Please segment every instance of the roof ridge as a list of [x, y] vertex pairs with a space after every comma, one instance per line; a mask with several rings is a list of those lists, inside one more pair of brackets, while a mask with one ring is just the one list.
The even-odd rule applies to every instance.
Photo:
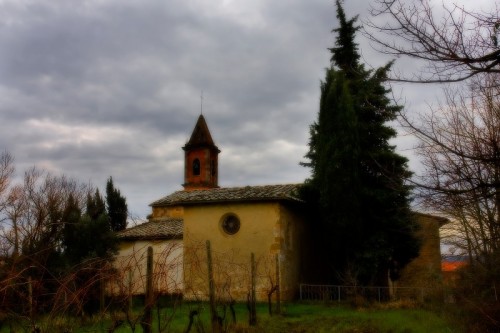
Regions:
[[175, 192], [151, 203], [150, 206], [156, 206], [180, 204], [191, 204], [206, 203], [225, 202], [248, 201], [270, 201], [282, 200], [298, 202], [302, 202], [295, 193], [302, 184], [301, 183], [289, 184], [261, 185], [213, 188], [209, 189], [184, 191], [186, 190], [180, 190]]
[[236, 189], [257, 188], [269, 187], [288, 186], [299, 186], [303, 184], [304, 183], [286, 183], [284, 184], [274, 184], [254, 185], [230, 186], [231, 187], [221, 187], [205, 189], [195, 189], [187, 191], [185, 190], [179, 190], [174, 192], [193, 192], [198, 191], [203, 192], [207, 191], [228, 190]]

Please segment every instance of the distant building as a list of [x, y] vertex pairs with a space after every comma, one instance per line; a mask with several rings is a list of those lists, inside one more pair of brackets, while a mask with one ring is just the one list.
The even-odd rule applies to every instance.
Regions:
[[[116, 264], [120, 268], [123, 277], [114, 290], [118, 292], [142, 293], [144, 289], [145, 254], [147, 246], [152, 246], [155, 254], [155, 286], [158, 291], [168, 293], [182, 292], [186, 299], [206, 299], [208, 294], [207, 245], [209, 240], [212, 257], [215, 287], [220, 298], [246, 300], [250, 286], [251, 254], [255, 257], [257, 298], [261, 300], [267, 299], [267, 294], [279, 283], [282, 299], [289, 300], [296, 296], [300, 285], [306, 275], [303, 268], [310, 255], [306, 237], [308, 229], [303, 203], [297, 196], [298, 184], [251, 186], [224, 188], [218, 187], [218, 155], [220, 151], [213, 141], [204, 117], [200, 115], [189, 141], [185, 144], [184, 190], [175, 192], [151, 203], [152, 212], [147, 223], [120, 232], [121, 245]], [[423, 242], [421, 256], [414, 260], [403, 273], [399, 286], [427, 285], [431, 283], [441, 283], [439, 228], [445, 220], [428, 215], [416, 214], [423, 228], [419, 234]], [[280, 281], [276, 281], [276, 267]]]
[[446, 287], [452, 287], [456, 286], [456, 282], [459, 277], [459, 273], [462, 268], [466, 267], [469, 263], [469, 259], [464, 256], [456, 256], [446, 256], [442, 258], [441, 266], [443, 277], [443, 281]]
[[421, 240], [421, 244], [419, 256], [410, 262], [403, 270], [400, 278], [397, 282], [397, 287], [403, 287], [402, 293], [406, 287], [420, 288], [420, 295], [433, 297], [440, 293], [443, 282], [443, 278], [441, 268], [441, 262], [440, 241], [439, 228], [448, 222], [448, 219], [427, 214], [419, 213], [415, 213], [415, 217], [419, 223], [420, 229], [417, 233], [417, 237]]

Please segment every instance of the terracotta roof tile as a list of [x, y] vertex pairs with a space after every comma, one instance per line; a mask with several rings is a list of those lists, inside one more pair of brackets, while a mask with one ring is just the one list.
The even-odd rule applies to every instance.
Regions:
[[443, 261], [441, 264], [441, 268], [443, 272], [450, 272], [455, 271], [463, 267], [467, 266], [468, 262], [463, 261], [453, 262], [447, 261]]
[[183, 205], [207, 203], [262, 201], [286, 201], [303, 202], [298, 197], [298, 190], [301, 184], [287, 184], [283, 185], [275, 185], [253, 186], [226, 188], [217, 188], [200, 190], [186, 191], [177, 191], [150, 204], [150, 206], [156, 207], [161, 206]]
[[183, 235], [183, 219], [177, 218], [164, 218], [160, 219], [154, 219], [147, 222], [124, 230], [117, 233], [117, 237], [122, 240], [156, 239], [182, 239]]

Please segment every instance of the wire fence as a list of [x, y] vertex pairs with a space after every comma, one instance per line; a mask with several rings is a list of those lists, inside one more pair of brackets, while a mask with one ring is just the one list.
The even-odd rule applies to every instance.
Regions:
[[441, 291], [437, 288], [426, 288], [404, 287], [351, 286], [335, 285], [322, 285], [300, 284], [300, 301], [335, 301], [339, 302], [352, 300], [358, 297], [371, 301], [385, 302], [393, 300], [412, 300], [424, 302], [426, 298], [433, 296]]

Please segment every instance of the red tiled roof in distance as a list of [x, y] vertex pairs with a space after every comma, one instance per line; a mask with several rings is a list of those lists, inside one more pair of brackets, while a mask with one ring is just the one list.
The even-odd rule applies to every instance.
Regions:
[[442, 273], [443, 272], [452, 272], [457, 270], [467, 265], [467, 262], [465, 261], [442, 261], [441, 266]]

